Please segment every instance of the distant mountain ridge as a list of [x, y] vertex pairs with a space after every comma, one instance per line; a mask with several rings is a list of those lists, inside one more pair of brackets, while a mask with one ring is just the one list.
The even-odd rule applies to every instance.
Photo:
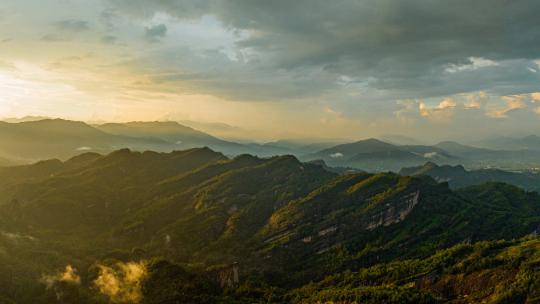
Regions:
[[480, 145], [487, 148], [503, 150], [533, 150], [540, 151], [540, 136], [534, 135], [529, 135], [524, 137], [499, 137], [486, 140], [479, 142]]
[[[464, 145], [456, 142], [442, 142], [435, 145], [396, 145], [372, 138], [351, 143], [342, 143], [338, 144], [334, 141], [306, 140], [279, 140], [262, 144], [246, 142], [240, 143], [225, 140], [175, 122], [134, 122], [91, 125], [82, 122], [57, 119], [36, 120], [29, 118], [17, 123], [0, 122], [0, 156], [3, 160], [0, 165], [28, 163], [51, 158], [67, 159], [82, 152], [95, 152], [105, 154], [118, 149], [127, 148], [139, 151], [150, 150], [164, 152], [201, 147], [208, 147], [230, 156], [247, 153], [264, 157], [276, 155], [294, 155], [304, 161], [323, 160], [331, 167], [351, 168], [368, 171], [398, 171], [404, 167], [418, 166], [430, 161], [443, 165], [463, 165], [468, 168], [478, 168], [495, 167], [520, 170], [540, 167], [540, 151], [529, 149], [515, 149], [495, 150]], [[538, 137], [528, 136], [527, 140], [533, 142]]]
[[371, 138], [347, 144], [343, 144], [324, 149], [302, 157], [302, 159], [309, 160], [321, 159], [331, 166], [353, 167], [369, 171], [398, 171], [402, 168], [422, 165], [429, 161], [439, 164], [455, 165], [459, 164], [474, 168], [497, 167], [512, 169], [523, 169], [540, 168], [540, 151], [528, 150], [493, 150], [475, 147], [449, 141], [439, 143], [435, 145], [395, 145]]
[[15, 123], [0, 122], [0, 152], [6, 155], [22, 159], [35, 160], [54, 158], [60, 158], [65, 159], [76, 155], [86, 151], [107, 152], [124, 147], [130, 147], [136, 149], [153, 149], [160, 150], [164, 148], [168, 145], [165, 141], [153, 138], [137, 139], [125, 136], [117, 136], [102, 131], [82, 122], [57, 119], [47, 119], [45, 120], [31, 121]]
[[459, 165], [455, 166], [445, 165], [440, 166], [432, 162], [428, 162], [422, 166], [403, 168], [399, 173], [400, 175], [413, 176], [417, 176], [426, 175], [431, 177], [440, 182], [448, 182], [452, 188], [460, 188], [490, 182], [503, 182], [521, 187], [526, 190], [540, 191], [540, 174], [530, 173], [521, 173], [511, 172], [495, 169], [466, 170], [463, 166]]
[[52, 158], [66, 159], [86, 151], [106, 153], [123, 148], [128, 148], [141, 151], [150, 150], [167, 152], [198, 147], [210, 147], [230, 155], [249, 153], [266, 156], [290, 152], [289, 150], [268, 146], [253, 144], [247, 145], [226, 141], [174, 122], [146, 122], [112, 123], [100, 125], [90, 125], [83, 122], [58, 119], [45, 119], [43, 120], [33, 120], [11, 123], [0, 121], [0, 155], [5, 155], [5, 159], [19, 159], [24, 162], [30, 162]]
[[222, 140], [208, 134], [180, 124], [175, 122], [138, 122], [116, 123], [110, 123], [94, 126], [98, 129], [111, 134], [131, 137], [136, 138], [156, 138], [165, 141], [180, 150], [191, 148], [208, 146], [225, 153], [237, 153], [242, 149], [242, 145], [235, 143]]
[[347, 166], [359, 168], [369, 171], [383, 171], [392, 170], [396, 171], [405, 166], [409, 165], [422, 164], [428, 160], [439, 160], [447, 162], [457, 161], [457, 159], [440, 148], [428, 146], [398, 146], [384, 142], [373, 138], [372, 138], [351, 143], [338, 145], [304, 157], [307, 159], [321, 159], [333, 166]]

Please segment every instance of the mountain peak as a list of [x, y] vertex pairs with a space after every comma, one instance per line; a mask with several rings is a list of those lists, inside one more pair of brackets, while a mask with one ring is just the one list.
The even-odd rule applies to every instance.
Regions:
[[423, 166], [425, 168], [427, 168], [431, 169], [439, 167], [437, 164], [431, 161], [426, 162]]

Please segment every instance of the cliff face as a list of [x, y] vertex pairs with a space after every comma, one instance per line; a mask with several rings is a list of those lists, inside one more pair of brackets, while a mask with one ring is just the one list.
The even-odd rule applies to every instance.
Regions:
[[268, 236], [267, 242], [276, 241], [285, 237], [290, 238], [301, 235], [303, 243], [311, 243], [318, 239], [331, 236], [337, 232], [351, 229], [372, 231], [380, 227], [386, 227], [404, 221], [420, 202], [420, 187], [425, 185], [423, 181], [411, 178], [405, 178], [390, 174], [369, 175], [365, 174], [358, 174], [339, 178], [316, 190], [304, 198], [292, 202], [280, 209], [273, 215], [265, 232]]
[[420, 191], [418, 191], [406, 195], [402, 197], [399, 201], [392, 205], [391, 204], [387, 204], [384, 209], [380, 212], [376, 214], [371, 217], [371, 222], [368, 223], [366, 227], [367, 230], [373, 230], [379, 227], [384, 226], [388, 226], [405, 220], [407, 216], [411, 213], [419, 201]]
[[239, 286], [240, 282], [240, 268], [238, 263], [233, 263], [231, 264], [216, 266], [208, 270], [211, 274], [214, 279], [222, 289], [229, 288], [234, 288]]

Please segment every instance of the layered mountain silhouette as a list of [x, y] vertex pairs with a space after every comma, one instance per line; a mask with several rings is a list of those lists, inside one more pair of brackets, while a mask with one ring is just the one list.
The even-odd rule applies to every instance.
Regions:
[[165, 141], [154, 138], [134, 138], [109, 134], [93, 127], [82, 122], [70, 121], [58, 119], [49, 119], [45, 120], [33, 121], [15, 123], [0, 122], [0, 152], [13, 158], [31, 160], [39, 160], [53, 158], [59, 158], [64, 159], [81, 153], [85, 151], [93, 151], [105, 153], [124, 147], [131, 147], [135, 149], [161, 149], [166, 148], [169, 144]]
[[347, 166], [361, 168], [370, 171], [375, 171], [398, 170], [404, 166], [410, 165], [421, 164], [429, 160], [438, 160], [446, 163], [458, 160], [444, 150], [437, 147], [425, 146], [398, 146], [375, 139], [368, 139], [348, 144], [343, 144], [328, 148], [307, 156], [306, 159], [322, 159], [330, 165], [339, 166]]
[[[540, 151], [533, 146], [509, 145], [505, 149], [499, 150], [473, 147], [454, 142], [444, 142], [434, 145], [397, 145], [374, 139], [361, 140], [353, 143], [338, 144], [334, 141], [317, 139], [307, 140], [281, 140], [265, 143], [239, 143], [225, 140], [175, 122], [144, 122], [110, 123], [98, 125], [91, 125], [81, 122], [58, 119], [41, 119], [37, 117], [0, 123], [0, 166], [19, 164], [54, 158], [64, 160], [84, 152], [94, 152], [106, 154], [118, 149], [127, 148], [138, 151], [150, 150], [164, 152], [194, 148], [208, 147], [229, 156], [241, 155], [246, 153], [263, 157], [275, 155], [294, 155], [303, 161], [323, 160], [331, 167], [351, 168], [368, 171], [399, 171], [402, 167], [419, 166], [430, 160], [438, 164], [461, 165], [472, 168], [499, 167], [510, 169], [540, 168]], [[527, 141], [534, 142], [534, 136], [528, 136]]]
[[253, 144], [249, 145], [235, 143], [222, 140], [207, 134], [179, 124], [175, 122], [146, 122], [112, 123], [92, 126], [82, 122], [64, 120], [60, 119], [25, 120], [17, 123], [0, 122], [0, 153], [8, 159], [15, 159], [21, 162], [29, 162], [52, 158], [66, 159], [81, 153], [89, 151], [101, 153], [107, 153], [122, 148], [128, 148], [141, 151], [148, 150], [167, 152], [197, 147], [210, 147], [229, 155], [248, 153], [266, 156], [286, 152], [286, 150]]
[[520, 173], [516, 172], [510, 172], [497, 169], [466, 170], [463, 166], [459, 165], [454, 166], [446, 165], [440, 166], [432, 162], [428, 162], [422, 166], [404, 168], [398, 172], [402, 175], [415, 176], [426, 175], [431, 177], [440, 182], [448, 182], [452, 188], [459, 188], [489, 182], [502, 182], [515, 185], [527, 190], [532, 190], [536, 191], [540, 190], [540, 174], [525, 172]]
[[448, 141], [439, 143], [435, 145], [394, 145], [375, 139], [368, 139], [352, 143], [334, 146], [302, 157], [307, 160], [321, 159], [331, 166], [339, 166], [359, 168], [369, 171], [399, 171], [402, 167], [418, 166], [430, 161], [439, 164], [455, 165], [459, 164], [474, 168], [499, 167], [513, 169], [536, 168], [540, 165], [540, 152], [533, 150], [494, 150], [470, 146]]

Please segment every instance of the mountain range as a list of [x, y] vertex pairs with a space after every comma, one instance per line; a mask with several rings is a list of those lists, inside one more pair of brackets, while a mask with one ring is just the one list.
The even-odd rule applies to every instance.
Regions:
[[[496, 243], [496, 240], [511, 240], [535, 234], [540, 223], [540, 195], [508, 184], [490, 182], [455, 190], [426, 175], [404, 176], [393, 173], [365, 173], [337, 174], [316, 163], [305, 163], [290, 155], [262, 158], [245, 154], [230, 158], [206, 147], [168, 153], [131, 151], [124, 149], [107, 154], [85, 153], [64, 161], [50, 160], [24, 166], [0, 168], [0, 272], [15, 274], [0, 280], [0, 289], [7, 303], [16, 299], [18, 303], [86, 303], [131, 302], [114, 297], [133, 295], [140, 303], [309, 303], [313, 300], [362, 299], [367, 303], [379, 303], [387, 298], [390, 303], [434, 303], [457, 300], [470, 293], [466, 284], [441, 279], [453, 275], [474, 273], [510, 264], [515, 255], [515, 247], [524, 248], [523, 259], [515, 259], [516, 263], [534, 263], [533, 253], [524, 253], [529, 243], [518, 241]], [[127, 274], [125, 269], [145, 273], [135, 287], [127, 286], [128, 280], [114, 290], [133, 287], [137, 294], [109, 294], [107, 289], [96, 289], [103, 281], [104, 271], [111, 280], [123, 280]], [[390, 270], [371, 280], [360, 274], [375, 275], [381, 267], [409, 270], [393, 275]], [[498, 277], [486, 284], [493, 287], [521, 274], [508, 272], [508, 277]], [[475, 296], [503, 298], [501, 287]], [[465, 268], [472, 258], [478, 259], [487, 257], [473, 269]], [[345, 290], [339, 288], [352, 280], [358, 288]], [[487, 241], [486, 250], [480, 245], [459, 245]], [[520, 291], [522, 296], [534, 298], [532, 291]], [[507, 259], [497, 257], [499, 253], [513, 254]], [[393, 291], [385, 282], [400, 287]], [[431, 285], [421, 283], [433, 277]]]
[[404, 166], [417, 164], [426, 162], [428, 160], [437, 160], [445, 163], [458, 161], [458, 159], [450, 155], [445, 151], [439, 148], [430, 146], [398, 146], [380, 141], [376, 139], [368, 139], [352, 143], [337, 145], [307, 156], [306, 159], [322, 159], [332, 166], [347, 166], [364, 169], [370, 171], [375, 171], [398, 170]]
[[211, 147], [230, 155], [249, 153], [265, 156], [284, 153], [283, 149], [253, 144], [248, 145], [225, 141], [204, 133], [174, 122], [148, 122], [108, 123], [100, 125], [91, 125], [81, 122], [58, 119], [46, 119], [42, 120], [31, 120], [14, 123], [0, 122], [0, 154], [7, 159], [13, 159], [22, 162], [29, 162], [52, 158], [66, 159], [84, 152], [108, 153], [121, 148], [129, 148], [142, 151], [149, 150], [168, 152], [196, 147]]
[[434, 162], [438, 164], [444, 164], [455, 165], [460, 164], [470, 168], [500, 167], [510, 170], [525, 170], [539, 168], [540, 160], [540, 151], [532, 150], [494, 150], [483, 148], [479, 148], [458, 143], [446, 141], [433, 145], [394, 145], [375, 139], [369, 139], [335, 146], [301, 157], [306, 160], [321, 159], [331, 166], [342, 166], [360, 168], [369, 171], [399, 171], [402, 167], [422, 165], [427, 162]]
[[478, 142], [480, 146], [492, 149], [507, 150], [533, 150], [540, 151], [540, 137], [535, 135], [530, 135], [523, 137], [499, 137], [493, 138]]
[[460, 188], [488, 182], [502, 182], [515, 185], [530, 191], [540, 191], [540, 174], [528, 172], [511, 172], [498, 169], [489, 169], [467, 170], [461, 165], [452, 166], [448, 165], [438, 165], [432, 162], [428, 162], [422, 166], [404, 168], [399, 171], [399, 174], [407, 176], [417, 176], [426, 175], [431, 177], [440, 182], [447, 182], [453, 188]]
[[[519, 140], [520, 144], [513, 146], [509, 144], [500, 150], [469, 146], [454, 142], [442, 142], [435, 145], [423, 145], [417, 144], [401, 145], [393, 144], [373, 138], [345, 144], [343, 140], [314, 139], [294, 140], [279, 140], [267, 143], [235, 142], [225, 140], [175, 122], [144, 122], [110, 123], [91, 125], [81, 122], [56, 119], [41, 119], [37, 117], [13, 122], [0, 122], [0, 167], [12, 164], [28, 163], [51, 158], [67, 159], [83, 152], [109, 153], [122, 148], [128, 148], [139, 151], [150, 150], [164, 152], [201, 147], [208, 147], [229, 156], [241, 155], [246, 153], [263, 157], [275, 155], [294, 155], [303, 161], [324, 160], [329, 166], [353, 168], [368, 171], [392, 171], [397, 172], [404, 167], [418, 166], [430, 161], [442, 165], [455, 165], [460, 164], [473, 169], [495, 167], [513, 170], [522, 170], [540, 167], [540, 150], [534, 149], [537, 137], [531, 136]], [[414, 143], [414, 140], [395, 136], [386, 136], [391, 139], [398, 139], [402, 142]]]

